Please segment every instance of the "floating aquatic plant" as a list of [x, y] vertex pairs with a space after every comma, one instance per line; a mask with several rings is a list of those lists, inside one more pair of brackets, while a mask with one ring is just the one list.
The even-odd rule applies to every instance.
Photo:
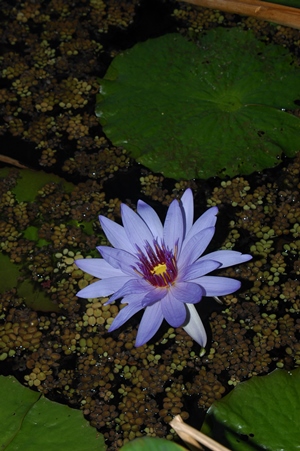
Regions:
[[[39, 286], [33, 282], [29, 276], [28, 265], [28, 259], [24, 256], [20, 254], [21, 262], [17, 264], [11, 261], [10, 256], [5, 254], [3, 242], [0, 254], [1, 279], [0, 282], [0, 293], [16, 288], [19, 296], [22, 297], [26, 306], [38, 311], [50, 312], [61, 312], [61, 308], [54, 302], [53, 302], [41, 283]], [[19, 205], [24, 202], [27, 203], [34, 202], [39, 204], [40, 200], [38, 198], [42, 191], [41, 190], [48, 184], [58, 185], [62, 191], [69, 194], [75, 187], [75, 185], [54, 174], [48, 174], [42, 171], [36, 171], [28, 169], [20, 169], [15, 177], [15, 185], [11, 186], [9, 190], [14, 197], [14, 206]], [[40, 212], [33, 220], [31, 224], [26, 226], [23, 230], [19, 227], [18, 232], [26, 240], [33, 241], [36, 248], [42, 248], [45, 256], [46, 247], [50, 253], [49, 248], [51, 243], [40, 236], [40, 229], [45, 219]], [[92, 222], [83, 221], [79, 221], [72, 219], [68, 219], [65, 224], [81, 228], [87, 236], [93, 233]], [[9, 177], [11, 168], [0, 168], [0, 179]], [[0, 215], [0, 219], [6, 220], [6, 212], [4, 208]], [[52, 284], [50, 278], [43, 282]], [[3, 237], [4, 241], [10, 237]]]
[[211, 436], [220, 443], [228, 447], [233, 451], [253, 451], [263, 449], [271, 451], [284, 450], [298, 450], [300, 441], [299, 422], [300, 382], [300, 368], [290, 371], [277, 369], [268, 375], [261, 377], [253, 377], [248, 381], [240, 383], [227, 395], [223, 399], [214, 402], [208, 411], [202, 432]]
[[178, 34], [170, 34], [143, 42], [120, 54], [113, 60], [104, 78], [100, 80], [100, 93], [97, 99], [96, 113], [108, 138], [117, 146], [123, 146], [138, 161], [155, 172], [160, 172], [168, 177], [189, 179], [228, 175], [245, 174], [278, 164], [283, 153], [292, 157], [299, 149], [300, 119], [284, 110], [294, 110], [300, 99], [300, 71], [291, 54], [284, 48], [278, 45], [264, 43], [255, 38], [251, 31], [244, 31], [238, 28], [229, 29], [219, 28], [202, 35], [199, 42], [195, 43]]
[[103, 258], [83, 259], [76, 260], [77, 267], [102, 280], [91, 284], [79, 291], [77, 295], [84, 298], [104, 297], [112, 295], [107, 303], [123, 298], [122, 303], [128, 304], [118, 313], [108, 331], [116, 330], [138, 311], [145, 309], [136, 339], [136, 346], [141, 346], [153, 337], [165, 318], [172, 327], [182, 327], [199, 344], [204, 347], [207, 340], [206, 332], [195, 306], [204, 296], [216, 297], [234, 292], [240, 288], [241, 283], [235, 279], [206, 275], [217, 269], [245, 262], [251, 259], [250, 255], [230, 250], [222, 250], [202, 255], [213, 237], [215, 230], [217, 207], [209, 208], [193, 225], [194, 208], [192, 191], [188, 188], [183, 195], [180, 202], [175, 199], [170, 205], [163, 226], [155, 210], [139, 199], [136, 213], [125, 204], [121, 205], [123, 227], [103, 216], [99, 217], [101, 225], [108, 239], [114, 247], [102, 246], [96, 247]]
[[51, 451], [55, 449], [67, 451], [105, 451], [104, 437], [83, 418], [82, 412], [60, 404], [51, 401], [43, 397], [40, 393], [24, 387], [12, 376], [5, 377], [0, 375], [0, 397], [1, 401], [0, 408], [1, 433], [0, 438], [0, 450], [15, 450], [21, 449], [34, 451], [38, 450]]
[[139, 437], [132, 441], [127, 442], [124, 446], [121, 447], [120, 451], [187, 451], [187, 449], [182, 447], [178, 444], [171, 441], [163, 438], [153, 437], [143, 436], [145, 437]]

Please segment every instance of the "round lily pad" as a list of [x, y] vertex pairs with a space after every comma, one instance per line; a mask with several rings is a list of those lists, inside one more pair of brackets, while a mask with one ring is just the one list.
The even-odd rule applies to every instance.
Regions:
[[284, 450], [295, 451], [300, 449], [299, 409], [300, 399], [300, 369], [298, 368], [292, 371], [276, 370], [268, 375], [252, 377], [249, 381], [240, 383], [226, 396], [221, 400], [214, 403], [208, 411], [202, 431], [233, 451], [245, 451], [266, 450], [273, 451]]
[[0, 411], [1, 430], [0, 441], [0, 449], [10, 451], [24, 450], [37, 451], [42, 449], [44, 451], [60, 450], [69, 451], [105, 451], [104, 437], [85, 420], [82, 414], [79, 410], [72, 409], [67, 406], [53, 402], [41, 396], [41, 394], [24, 387], [12, 376], [4, 377], [0, 375], [0, 396], [1, 400]]
[[104, 78], [100, 80], [100, 93], [97, 99], [96, 113], [108, 138], [117, 146], [123, 146], [138, 161], [155, 172], [160, 172], [168, 177], [189, 179], [228, 175], [245, 174], [278, 164], [283, 153], [292, 157], [299, 149], [300, 119], [285, 110], [296, 109], [295, 101], [300, 100], [300, 70], [287, 50], [279, 45], [261, 43], [251, 32], [235, 28], [230, 29], [218, 28], [205, 33], [197, 44], [178, 34], [170, 34], [138, 44], [117, 56], [112, 62]]

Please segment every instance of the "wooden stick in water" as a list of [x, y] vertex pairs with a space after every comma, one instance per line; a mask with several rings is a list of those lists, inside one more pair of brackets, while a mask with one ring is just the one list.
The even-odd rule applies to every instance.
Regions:
[[186, 444], [188, 445], [190, 449], [194, 451], [199, 450], [203, 450], [202, 446], [197, 443], [198, 442], [210, 449], [212, 451], [230, 451], [230, 450], [204, 434], [183, 422], [183, 421], [180, 415], [176, 415], [173, 419], [169, 424]]
[[1, 162], [18, 167], [19, 168], [27, 168], [27, 166], [25, 166], [15, 159], [12, 158], [5, 155], [0, 154], [0, 162]]
[[293, 28], [300, 29], [300, 9], [258, 0], [182, 0], [182, 1], [199, 6], [210, 8], [232, 13], [251, 16], [253, 17]]

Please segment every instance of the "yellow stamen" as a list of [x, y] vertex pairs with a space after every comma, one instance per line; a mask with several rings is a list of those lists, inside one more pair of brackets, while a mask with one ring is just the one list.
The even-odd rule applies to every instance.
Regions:
[[154, 267], [151, 271], [152, 274], [158, 275], [162, 275], [166, 273], [167, 267], [165, 263], [163, 264], [160, 263]]

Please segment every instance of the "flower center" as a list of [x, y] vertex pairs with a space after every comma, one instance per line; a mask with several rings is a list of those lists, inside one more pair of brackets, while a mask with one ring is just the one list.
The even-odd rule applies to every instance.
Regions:
[[166, 272], [167, 268], [166, 264], [165, 263], [163, 264], [159, 263], [158, 265], [154, 267], [151, 271], [151, 273], [156, 275], [163, 274]]
[[176, 261], [176, 247], [174, 253], [165, 246], [163, 241], [160, 246], [155, 239], [152, 247], [147, 241], [144, 252], [138, 247], [138, 255], [139, 261], [138, 265], [139, 270], [137, 270], [141, 276], [145, 279], [152, 285], [156, 287], [169, 287], [175, 280], [178, 273]]

